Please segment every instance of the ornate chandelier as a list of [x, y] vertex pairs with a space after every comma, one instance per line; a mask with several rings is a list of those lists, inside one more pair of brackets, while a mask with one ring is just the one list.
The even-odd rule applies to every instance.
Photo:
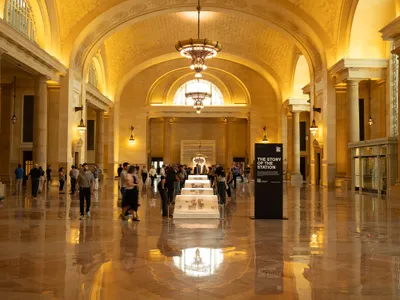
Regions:
[[182, 56], [192, 60], [190, 68], [196, 72], [195, 78], [201, 78], [202, 76], [201, 72], [207, 69], [206, 60], [214, 57], [222, 50], [222, 46], [217, 40], [217, 42], [206, 39], [200, 39], [200, 13], [201, 11], [200, 0], [198, 0], [197, 13], [198, 11], [198, 35], [197, 39], [191, 39], [180, 41], [175, 45], [176, 50], [180, 52]]
[[212, 95], [210, 93], [206, 92], [202, 92], [198, 91], [199, 92], [190, 92], [185, 94], [186, 98], [190, 98], [193, 100], [194, 106], [193, 106], [197, 113], [200, 114], [202, 109], [204, 108], [204, 100], [208, 98], [211, 98]]

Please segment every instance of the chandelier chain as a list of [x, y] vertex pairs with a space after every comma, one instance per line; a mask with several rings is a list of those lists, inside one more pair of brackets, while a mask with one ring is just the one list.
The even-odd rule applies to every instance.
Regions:
[[198, 14], [198, 39], [200, 39], [200, 13], [201, 11], [200, 0], [198, 0], [198, 4], [197, 8]]

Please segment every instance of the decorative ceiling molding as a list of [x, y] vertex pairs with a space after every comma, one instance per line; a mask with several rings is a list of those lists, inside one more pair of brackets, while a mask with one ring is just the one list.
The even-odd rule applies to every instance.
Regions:
[[57, 60], [36, 44], [32, 42], [2, 19], [0, 19], [0, 48], [11, 60], [16, 62], [19, 65], [24, 65], [27, 72], [34, 75], [41, 74], [47, 77], [47, 79], [57, 82], [60, 82], [60, 76], [64, 76], [67, 72], [67, 67]]
[[182, 118], [220, 118], [222, 114], [225, 117], [247, 118], [249, 110], [249, 108], [245, 106], [205, 106], [200, 115], [195, 112], [191, 106], [180, 106], [174, 105], [168, 106], [163, 105], [159, 106], [149, 106], [147, 109], [147, 113], [149, 118], [163, 118], [167, 117]]
[[105, 96], [102, 94], [96, 89], [87, 83], [85, 86], [86, 92], [86, 97], [87, 103], [96, 109], [102, 110], [106, 112], [108, 112], [109, 108], [113, 107], [113, 102]]

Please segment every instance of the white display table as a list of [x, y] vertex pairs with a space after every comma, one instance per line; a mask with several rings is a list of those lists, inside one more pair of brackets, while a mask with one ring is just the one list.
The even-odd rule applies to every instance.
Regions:
[[183, 188], [181, 191], [181, 195], [213, 195], [213, 189], [211, 188]]
[[187, 180], [185, 183], [185, 188], [193, 188], [191, 189], [200, 188], [211, 188], [210, 181], [206, 180]]
[[206, 175], [189, 175], [188, 179], [191, 180], [208, 180], [208, 176]]
[[218, 202], [218, 197], [214, 195], [178, 195], [175, 200], [174, 219], [182, 219], [186, 218], [197, 219], [205, 219], [203, 218], [212, 219], [216, 219], [220, 218]]

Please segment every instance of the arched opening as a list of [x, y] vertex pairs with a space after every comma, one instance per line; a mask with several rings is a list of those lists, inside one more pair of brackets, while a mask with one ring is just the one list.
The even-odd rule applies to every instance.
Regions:
[[389, 53], [388, 43], [382, 40], [379, 30], [381, 29], [394, 19], [396, 15], [396, 6], [394, 0], [359, 0], [355, 14], [351, 30], [349, 56], [352, 58], [366, 58], [364, 59], [373, 58], [387, 58]]
[[224, 105], [224, 99], [221, 92], [218, 87], [209, 81], [196, 79], [187, 82], [180, 87], [176, 93], [174, 99], [174, 105], [194, 106], [193, 99], [186, 97], [186, 93], [197, 92], [207, 92], [211, 94], [211, 98], [208, 98], [202, 103], [206, 106], [214, 105], [212, 106], [220, 105], [218, 106]]
[[306, 85], [310, 83], [310, 74], [308, 64], [304, 56], [300, 55], [297, 62], [294, 75], [293, 90], [292, 97], [299, 98], [304, 97], [303, 90], [302, 90]]

